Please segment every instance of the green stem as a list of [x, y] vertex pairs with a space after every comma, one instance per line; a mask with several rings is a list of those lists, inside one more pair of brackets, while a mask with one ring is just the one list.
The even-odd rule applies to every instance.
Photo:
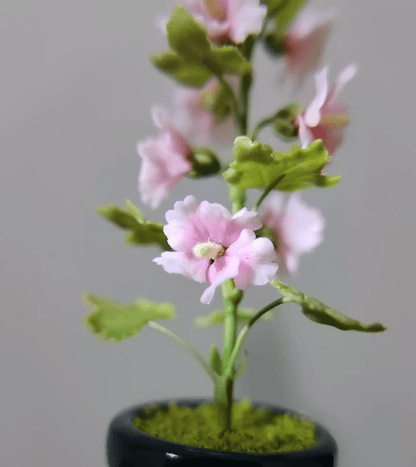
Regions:
[[232, 106], [232, 110], [235, 121], [237, 128], [241, 127], [242, 116], [240, 112], [239, 105], [239, 103], [235, 94], [231, 86], [227, 80], [222, 76], [217, 74], [217, 78], [222, 85], [224, 86], [228, 93], [231, 99]]
[[282, 174], [270, 183], [263, 192], [262, 194], [254, 206], [252, 210], [257, 211], [260, 206], [262, 202], [266, 197], [278, 184], [285, 176], [287, 174]]
[[233, 185], [229, 185], [229, 190], [232, 206], [232, 213], [235, 213], [242, 209], [245, 205], [246, 198], [244, 189], [242, 189]]
[[[237, 317], [238, 305], [242, 298], [243, 293], [236, 288], [233, 280], [229, 279], [221, 285], [224, 299], [224, 311], [225, 315], [224, 324], [224, 344], [222, 360], [222, 366], [227, 366], [235, 347], [237, 336], [237, 329], [238, 321]], [[222, 375], [215, 387], [215, 391], [214, 395], [219, 412], [219, 422], [222, 429], [221, 436], [227, 431], [231, 430], [232, 420], [232, 408], [233, 400], [234, 378], [235, 370], [234, 365], [231, 365], [230, 371], [224, 379]]]
[[258, 122], [250, 133], [249, 138], [253, 141], [256, 139], [258, 134], [262, 129], [271, 124], [278, 118], [280, 110], [279, 111], [275, 113], [264, 118]]
[[[237, 318], [238, 306], [243, 296], [243, 292], [236, 288], [233, 280], [231, 278], [222, 285], [225, 306], [224, 311], [225, 315], [224, 324], [224, 346], [221, 366], [222, 370], [220, 379], [215, 386], [214, 396], [219, 412], [219, 420], [222, 428], [221, 437], [226, 431], [231, 430], [235, 366], [234, 365], [235, 357], [234, 357], [237, 340], [237, 330], [238, 320]], [[250, 93], [253, 80], [253, 73], [251, 72], [242, 77], [240, 83], [240, 102], [236, 99], [233, 103], [233, 110], [236, 126], [240, 136], [247, 135], [248, 130], [249, 108]], [[232, 204], [232, 212], [236, 213], [244, 207], [246, 199], [244, 190], [230, 185], [230, 196]], [[242, 48], [242, 52], [246, 59], [250, 61], [257, 41], [257, 37], [249, 37], [244, 44]], [[222, 77], [218, 77], [223, 84], [234, 94], [231, 87]], [[267, 24], [263, 24], [262, 33], [264, 33]], [[222, 372], [225, 366], [227, 369], [227, 373]]]
[[217, 375], [197, 349], [196, 349], [190, 344], [165, 327], [153, 321], [148, 321], [147, 325], [154, 329], [159, 331], [171, 337], [176, 340], [179, 344], [191, 353], [203, 367], [208, 374], [214, 384], [217, 384], [219, 379]]
[[252, 317], [244, 327], [240, 333], [237, 339], [232, 353], [228, 361], [223, 368], [222, 377], [227, 379], [227, 376], [233, 372], [233, 366], [238, 355], [243, 345], [247, 335], [250, 329], [259, 318], [264, 314], [277, 306], [290, 301], [282, 297], [271, 303], [259, 311], [256, 315]]

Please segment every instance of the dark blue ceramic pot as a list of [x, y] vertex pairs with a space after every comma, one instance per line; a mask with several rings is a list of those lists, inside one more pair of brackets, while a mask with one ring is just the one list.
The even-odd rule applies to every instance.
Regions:
[[[138, 416], [143, 408], [149, 405], [168, 406], [169, 400], [160, 400], [133, 406], [118, 413], [113, 419], [109, 427], [107, 438], [107, 458], [110, 467], [162, 467], [167, 466], [196, 467], [201, 466], [224, 467], [335, 467], [337, 448], [335, 441], [328, 431], [323, 426], [316, 422], [316, 431], [318, 442], [316, 446], [300, 451], [269, 454], [254, 454], [218, 451], [193, 447], [159, 439], [143, 432], [133, 426], [133, 419]], [[252, 406], [262, 408], [266, 408], [275, 413], [288, 413], [293, 415], [298, 413], [288, 409], [266, 403], [253, 401]], [[209, 399], [194, 398], [190, 399], [176, 399], [176, 404], [193, 408], [210, 401]]]

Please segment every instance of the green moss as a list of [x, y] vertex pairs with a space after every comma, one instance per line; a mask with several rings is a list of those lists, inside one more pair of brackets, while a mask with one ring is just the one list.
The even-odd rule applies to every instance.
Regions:
[[172, 400], [168, 407], [149, 405], [133, 421], [133, 425], [140, 430], [157, 438], [190, 446], [221, 451], [264, 454], [271, 453], [297, 451], [314, 446], [317, 442], [315, 430], [315, 424], [304, 416], [294, 416], [287, 414], [274, 414], [266, 409], [253, 408], [249, 398], [245, 398], [235, 404], [233, 408], [232, 430], [225, 433], [223, 437], [219, 438], [220, 429], [216, 407], [210, 402], [195, 408], [179, 406]]

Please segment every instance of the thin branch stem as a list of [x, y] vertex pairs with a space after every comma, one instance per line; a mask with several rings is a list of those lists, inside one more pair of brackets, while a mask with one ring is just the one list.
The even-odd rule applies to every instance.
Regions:
[[161, 325], [153, 321], [148, 321], [147, 325], [154, 329], [159, 331], [171, 337], [176, 340], [179, 344], [191, 353], [198, 361], [203, 367], [210, 377], [214, 384], [217, 384], [218, 376], [199, 352], [199, 351], [190, 344], [174, 333], [168, 329]]
[[264, 314], [269, 311], [273, 308], [290, 301], [282, 297], [271, 303], [259, 311], [256, 315], [252, 317], [244, 327], [240, 333], [238, 337], [232, 353], [227, 365], [224, 370], [222, 376], [225, 377], [232, 369], [235, 361], [250, 329], [259, 318]]
[[266, 197], [278, 184], [285, 176], [287, 174], [282, 174], [270, 183], [266, 188], [254, 206], [252, 210], [257, 211], [260, 206], [262, 202]]
[[278, 118], [280, 110], [279, 111], [262, 119], [258, 122], [250, 133], [249, 138], [253, 141], [256, 139], [258, 134], [262, 129], [271, 124]]

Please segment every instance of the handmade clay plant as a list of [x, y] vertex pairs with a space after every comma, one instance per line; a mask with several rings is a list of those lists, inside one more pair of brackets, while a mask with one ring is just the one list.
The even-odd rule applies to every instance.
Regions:
[[[305, 318], [340, 329], [375, 333], [387, 329], [380, 323], [364, 324], [343, 314], [276, 278], [297, 272], [300, 256], [313, 250], [323, 241], [324, 219], [320, 211], [302, 200], [300, 192], [313, 187], [331, 188], [341, 177], [327, 174], [328, 164], [343, 139], [348, 119], [347, 107], [339, 99], [340, 90], [356, 73], [355, 65], [348, 65], [331, 85], [328, 76], [328, 68], [318, 69], [323, 50], [335, 21], [331, 13], [312, 11], [304, 0], [185, 0], [165, 19], [158, 20], [160, 28], [166, 35], [170, 49], [150, 58], [157, 68], [182, 86], [175, 95], [176, 110], [174, 120], [163, 108], [155, 106], [151, 114], [160, 136], [139, 142], [137, 148], [141, 161], [138, 188], [142, 203], [155, 210], [183, 178], [222, 177], [229, 188], [231, 208], [189, 195], [166, 212], [166, 225], [148, 220], [129, 199], [122, 208], [113, 205], [97, 207], [98, 213], [127, 232], [126, 241], [132, 245], [158, 247], [163, 252], [152, 260], [169, 274], [180, 274], [194, 281], [208, 284], [199, 300], [207, 306], [220, 286], [224, 302], [223, 309], [195, 319], [198, 326], [223, 325], [224, 343], [221, 353], [214, 344], [207, 360], [196, 348], [157, 322], [174, 318], [174, 305], [141, 298], [129, 303], [121, 303], [91, 294], [85, 294], [85, 300], [93, 309], [83, 323], [101, 340], [116, 342], [137, 335], [145, 325], [170, 336], [196, 358], [213, 383], [213, 400], [157, 401], [132, 408], [117, 415], [109, 429], [108, 454], [110, 465], [168, 465], [195, 460], [227, 461], [227, 465], [260, 465], [267, 458], [267, 465], [333, 465], [336, 450], [334, 441], [322, 426], [289, 410], [233, 398], [235, 381], [245, 370], [248, 359], [244, 344], [250, 330], [257, 321], [271, 318], [270, 312], [284, 303], [297, 302]], [[255, 49], [261, 42], [272, 58], [284, 61], [283, 79], [298, 88], [315, 71], [316, 95], [305, 108], [297, 102], [286, 103], [254, 125], [250, 125], [250, 93], [255, 76], [253, 60]], [[252, 286], [273, 286], [280, 296], [257, 312], [240, 307], [244, 294]], [[265, 127], [271, 127], [279, 139], [295, 143], [284, 151], [261, 142], [258, 137]], [[232, 143], [232, 161], [227, 163], [209, 147], [194, 145], [211, 142]], [[246, 208], [246, 193], [248, 189], [257, 190], [259, 199], [251, 209]], [[319, 458], [319, 464], [307, 463]]]

